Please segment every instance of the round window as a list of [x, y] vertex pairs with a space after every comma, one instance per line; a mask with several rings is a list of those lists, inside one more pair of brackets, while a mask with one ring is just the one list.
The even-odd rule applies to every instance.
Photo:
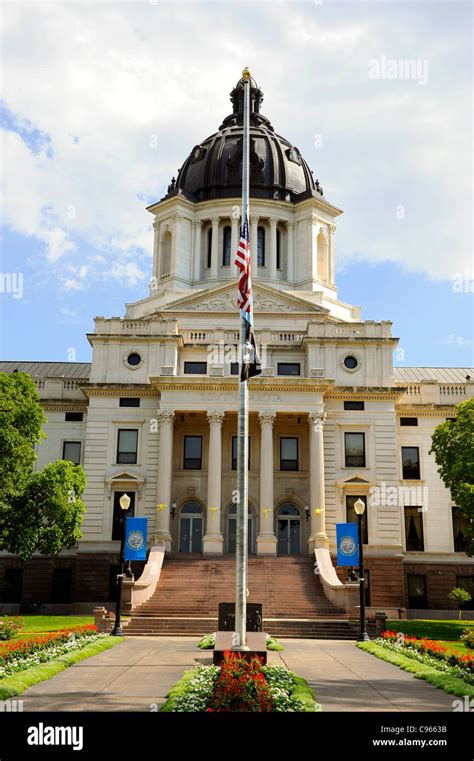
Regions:
[[129, 354], [127, 358], [127, 361], [130, 366], [136, 366], [140, 364], [141, 360], [141, 356], [137, 353], [133, 353]]
[[348, 369], [353, 370], [357, 368], [358, 364], [358, 363], [357, 359], [353, 356], [347, 356], [344, 360], [344, 366]]

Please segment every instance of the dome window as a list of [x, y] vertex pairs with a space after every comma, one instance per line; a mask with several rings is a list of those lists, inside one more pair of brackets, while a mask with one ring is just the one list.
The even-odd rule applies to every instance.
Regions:
[[211, 268], [212, 256], [212, 227], [209, 227], [208, 231], [207, 232], [207, 268], [209, 269]]
[[281, 270], [282, 269], [281, 262], [281, 232], [278, 228], [276, 231], [276, 266], [277, 270]]
[[225, 226], [223, 232], [223, 254], [222, 265], [225, 267], [230, 266], [231, 252], [231, 226]]
[[265, 228], [259, 225], [257, 232], [257, 263], [258, 267], [265, 267]]

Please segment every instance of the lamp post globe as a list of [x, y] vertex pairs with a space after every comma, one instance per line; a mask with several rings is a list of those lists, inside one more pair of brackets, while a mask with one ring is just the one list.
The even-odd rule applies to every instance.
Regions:
[[359, 498], [354, 504], [354, 510], [357, 516], [358, 528], [359, 560], [359, 583], [360, 605], [360, 623], [358, 641], [367, 641], [370, 639], [366, 630], [365, 597], [365, 586], [364, 569], [363, 550], [362, 519], [366, 508], [365, 501]]
[[[111, 633], [112, 636], [122, 636], [123, 632], [121, 628], [121, 617], [120, 613], [121, 605], [122, 587], [124, 572], [124, 548], [125, 540], [126, 522], [124, 517], [123, 523], [121, 541], [119, 565], [119, 572], [117, 576], [117, 595], [114, 627]], [[131, 504], [131, 497], [125, 493], [119, 498], [119, 504], [124, 514], [127, 512]]]

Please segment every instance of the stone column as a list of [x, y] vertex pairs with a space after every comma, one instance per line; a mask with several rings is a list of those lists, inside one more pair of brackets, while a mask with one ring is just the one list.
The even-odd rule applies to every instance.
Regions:
[[160, 426], [157, 499], [154, 544], [163, 545], [167, 551], [171, 551], [170, 517], [171, 503], [172, 469], [173, 437], [173, 427], [175, 414], [173, 410], [160, 409], [157, 415]]
[[221, 496], [221, 475], [222, 453], [221, 431], [224, 419], [226, 413], [218, 411], [212, 411], [207, 413], [210, 429], [208, 461], [208, 482], [206, 532], [203, 539], [203, 554], [223, 554], [223, 537], [221, 529], [221, 515], [222, 511]]
[[154, 234], [154, 245], [153, 268], [153, 277], [157, 282], [159, 277], [159, 267], [160, 227], [161, 223], [156, 220], [153, 222]]
[[219, 217], [212, 217], [212, 234], [211, 255], [211, 259], [210, 278], [217, 278], [218, 276], [219, 255], [218, 244], [219, 222]]
[[294, 248], [295, 222], [289, 221], [287, 224], [287, 262], [286, 277], [285, 279], [292, 283], [295, 279], [295, 265]]
[[257, 241], [257, 234], [258, 230], [259, 216], [255, 215], [251, 215], [250, 220], [250, 245], [251, 267], [251, 273], [252, 279], [254, 282], [258, 274], [257, 255], [258, 244]]
[[239, 232], [240, 234], [239, 226], [240, 218], [232, 215], [231, 220], [231, 263], [232, 269], [230, 270], [234, 273], [234, 277], [237, 277], [240, 271], [237, 266], [233, 264], [237, 250], [239, 239]]
[[273, 484], [274, 477], [273, 458], [273, 426], [276, 416], [275, 411], [265, 411], [258, 414], [261, 430], [260, 463], [260, 525], [257, 540], [257, 555], [276, 555], [277, 547], [277, 541], [274, 530], [274, 507]]
[[325, 526], [325, 482], [323, 429], [326, 415], [323, 411], [310, 412], [308, 418], [310, 433], [309, 449], [310, 457], [310, 513], [311, 517], [309, 545], [310, 553], [316, 548], [328, 548], [328, 541]]
[[276, 280], [277, 276], [277, 264], [276, 260], [277, 256], [277, 231], [278, 217], [270, 217], [270, 237], [269, 256], [269, 260], [267, 266], [269, 279]]
[[328, 280], [333, 286], [335, 283], [335, 239], [336, 225], [330, 225], [329, 228], [330, 232], [329, 249], [329, 257]]
[[194, 240], [193, 263], [193, 278], [195, 282], [201, 280], [201, 251], [202, 229], [202, 220], [198, 220], [193, 223], [194, 229]]

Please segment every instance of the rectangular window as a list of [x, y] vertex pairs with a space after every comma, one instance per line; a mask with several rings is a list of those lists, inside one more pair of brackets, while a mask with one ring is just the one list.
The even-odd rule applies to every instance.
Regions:
[[240, 371], [239, 368], [239, 363], [237, 362], [232, 362], [230, 366], [230, 369], [231, 375], [239, 375]]
[[363, 410], [365, 409], [365, 405], [364, 401], [344, 401], [344, 410], [348, 411], [355, 410], [359, 410], [357, 411]]
[[277, 374], [280, 376], [300, 376], [300, 363], [282, 363], [278, 362]]
[[405, 528], [406, 550], [409, 551], [424, 551], [424, 544], [423, 527], [422, 514], [419, 507], [413, 506], [405, 506], [404, 510], [405, 514]]
[[281, 437], [280, 442], [280, 470], [285, 471], [298, 471], [298, 438]]
[[414, 417], [401, 417], [400, 420], [400, 426], [409, 427], [414, 427], [418, 426], [418, 418]]
[[202, 436], [184, 436], [184, 469], [192, 469], [198, 470], [202, 469]]
[[358, 523], [358, 518], [354, 508], [355, 503], [359, 498], [366, 504], [366, 508], [362, 516], [362, 538], [363, 544], [368, 544], [368, 532], [367, 509], [367, 497], [364, 495], [346, 495], [346, 522], [351, 523]]
[[133, 517], [135, 510], [135, 492], [131, 491], [126, 492], [131, 501], [128, 510], [122, 509], [120, 505], [120, 499], [125, 492], [121, 491], [115, 491], [114, 496], [112, 536], [112, 540], [121, 540], [123, 535], [125, 519], [128, 517]]
[[63, 448], [62, 459], [65, 460], [70, 461], [76, 464], [80, 464], [81, 458], [81, 442], [65, 441], [63, 444]]
[[468, 602], [460, 605], [461, 610], [474, 610], [474, 576], [456, 576], [456, 586], [464, 589], [470, 593], [472, 599]]
[[469, 527], [469, 520], [465, 515], [461, 514], [457, 506], [452, 506], [452, 513], [453, 536], [454, 544], [454, 552], [465, 552], [468, 544], [466, 536], [468, 525]]
[[72, 568], [55, 568], [53, 571], [52, 585], [51, 602], [54, 603], [71, 603], [72, 583]]
[[[237, 470], [237, 443], [238, 439], [237, 436], [232, 436], [232, 470]], [[248, 442], [248, 467], [250, 470], [250, 436]]]
[[407, 574], [408, 607], [416, 609], [427, 609], [426, 575], [417, 575]]
[[207, 375], [207, 362], [185, 361], [184, 364], [184, 374], [192, 374]]
[[402, 468], [403, 474], [402, 476], [404, 480], [421, 480], [420, 472], [419, 447], [402, 447]]
[[66, 412], [65, 415], [65, 421], [68, 422], [82, 422], [83, 420], [83, 413], [81, 412]]
[[365, 442], [365, 433], [359, 433], [347, 432], [344, 434], [345, 442], [345, 467], [357, 468], [362, 467], [366, 467]]
[[118, 433], [117, 456], [117, 463], [137, 464], [138, 435], [138, 429], [119, 429]]
[[140, 407], [140, 398], [134, 398], [127, 397], [123, 398], [119, 398], [119, 406], [122, 407], [129, 407], [127, 408], [136, 407], [134, 408]]
[[3, 603], [20, 603], [22, 598], [23, 576], [23, 569], [19, 568], [6, 568], [4, 574], [3, 581], [0, 587], [0, 601]]

